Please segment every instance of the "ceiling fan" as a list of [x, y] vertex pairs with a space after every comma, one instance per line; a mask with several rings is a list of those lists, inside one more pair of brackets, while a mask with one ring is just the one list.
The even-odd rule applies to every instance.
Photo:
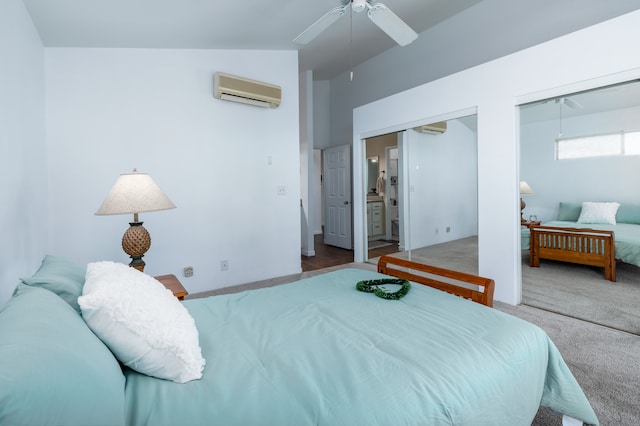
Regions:
[[563, 104], [573, 109], [581, 109], [584, 107], [580, 103], [570, 98], [566, 97], [555, 98], [555, 103], [560, 105], [560, 109], [561, 108]]
[[580, 103], [567, 97], [561, 97], [559, 98], [555, 98], [555, 103], [559, 105], [559, 129], [558, 136], [559, 138], [563, 137], [563, 105], [565, 105], [572, 109], [581, 109], [584, 107]]
[[407, 45], [417, 38], [418, 34], [393, 12], [383, 4], [379, 3], [373, 3], [372, 0], [340, 0], [341, 6], [333, 8], [304, 31], [293, 40], [295, 44], [306, 45], [340, 18], [347, 13], [348, 8], [351, 7], [352, 12], [359, 13], [367, 9], [368, 18], [401, 46]]

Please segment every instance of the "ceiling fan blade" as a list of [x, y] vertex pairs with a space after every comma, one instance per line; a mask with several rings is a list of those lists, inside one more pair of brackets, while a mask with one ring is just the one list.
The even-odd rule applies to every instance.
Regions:
[[401, 46], [406, 46], [415, 40], [418, 36], [418, 34], [386, 6], [382, 4], [377, 3], [370, 6], [368, 12], [368, 16], [371, 20], [374, 23]]
[[566, 97], [562, 97], [560, 98], [556, 98], [555, 102], [562, 105], [563, 104], [573, 109], [582, 109], [583, 105], [576, 101]]
[[573, 109], [582, 109], [583, 107], [580, 103], [572, 99], [568, 98], [564, 98], [564, 103], [568, 106]]
[[332, 9], [306, 29], [292, 41], [297, 44], [305, 45], [312, 41], [316, 37], [334, 23], [345, 14], [350, 3], [344, 6], [339, 6]]

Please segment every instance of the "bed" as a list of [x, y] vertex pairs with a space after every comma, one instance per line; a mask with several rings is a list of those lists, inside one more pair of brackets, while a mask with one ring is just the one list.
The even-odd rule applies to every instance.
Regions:
[[542, 259], [589, 265], [603, 268], [605, 280], [616, 281], [616, 261], [619, 261], [640, 266], [640, 206], [630, 205], [621, 205], [605, 214], [599, 214], [586, 220], [580, 219], [585, 205], [601, 204], [619, 204], [617, 203], [573, 203], [561, 202], [559, 206], [558, 220], [523, 228], [522, 237], [522, 250], [529, 250], [529, 266], [538, 268]]
[[[121, 365], [85, 323], [77, 305], [84, 295], [75, 300], [68, 288], [78, 284], [80, 269], [65, 264], [63, 270], [74, 270], [76, 283], [50, 284], [58, 275], [38, 273], [19, 285], [14, 296], [0, 313], [0, 424], [253, 425], [530, 425], [540, 405], [546, 406], [570, 419], [599, 424], [592, 408], [553, 343], [541, 328], [491, 308], [493, 280], [384, 256], [379, 263], [379, 272], [348, 268], [269, 288], [174, 303], [189, 313], [199, 333], [199, 345], [206, 363], [200, 378], [182, 383], [159, 379]], [[407, 294], [397, 301], [355, 290], [358, 283], [388, 278], [391, 274], [413, 280]]]

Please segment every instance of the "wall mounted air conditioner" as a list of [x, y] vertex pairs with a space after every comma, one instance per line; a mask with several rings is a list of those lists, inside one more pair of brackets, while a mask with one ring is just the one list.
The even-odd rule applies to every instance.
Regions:
[[257, 106], [274, 108], [279, 106], [281, 102], [281, 87], [276, 85], [249, 79], [220, 72], [215, 74], [214, 83], [214, 97], [219, 99], [243, 103]]
[[414, 130], [421, 133], [434, 134], [441, 134], [447, 131], [447, 122], [443, 121], [439, 122], [421, 126], [415, 127]]

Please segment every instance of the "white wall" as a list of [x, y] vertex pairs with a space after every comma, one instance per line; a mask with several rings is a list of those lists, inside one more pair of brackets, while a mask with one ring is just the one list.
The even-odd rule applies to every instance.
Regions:
[[314, 148], [319, 149], [329, 147], [331, 146], [330, 131], [331, 128], [330, 123], [330, 82], [325, 80], [326, 81], [313, 81], [313, 98]]
[[0, 200], [0, 235], [2, 239], [0, 246], [0, 307], [7, 301], [21, 276], [30, 276], [38, 267], [46, 251], [47, 237], [47, 205], [45, 149], [44, 70], [44, 51], [37, 32], [21, 0], [1, 0], [0, 5], [0, 55], [2, 63], [0, 67], [0, 181]]
[[477, 235], [477, 171], [476, 134], [457, 120], [449, 120], [446, 132], [438, 135], [418, 133], [412, 130], [407, 130], [408, 151], [409, 219], [407, 224], [411, 238], [405, 249], [415, 249], [466, 237]]
[[[520, 176], [530, 184], [535, 194], [523, 196], [526, 203], [525, 218], [534, 213], [542, 221], [556, 220], [558, 211], [558, 202], [563, 201], [572, 202], [593, 201], [616, 201], [629, 204], [640, 204], [640, 194], [636, 186], [640, 180], [640, 156], [618, 156], [562, 160], [555, 160], [555, 143], [559, 130], [559, 119], [522, 125], [521, 134]], [[623, 130], [640, 130], [640, 108], [629, 108], [619, 110], [570, 118], [562, 118], [563, 137], [570, 137], [619, 132]]]
[[313, 146], [314, 150], [312, 162], [314, 169], [309, 182], [309, 208], [313, 213], [312, 225], [314, 234], [321, 234], [324, 224], [322, 176], [322, 149], [331, 146], [330, 103], [330, 82], [326, 81], [314, 81], [312, 93], [313, 101]]
[[313, 118], [314, 114], [313, 75], [312, 71], [305, 71], [300, 74], [299, 84], [300, 102], [300, 178], [301, 185], [300, 204], [301, 236], [301, 251], [302, 255], [309, 256], [315, 255], [314, 240], [314, 203], [311, 197], [313, 193], [314, 185], [314, 165], [313, 158], [314, 122]]
[[323, 217], [322, 186], [322, 151], [318, 149], [313, 149], [313, 172], [312, 176], [313, 184], [309, 187], [310, 199], [310, 204], [313, 211], [313, 230], [314, 234], [321, 234], [324, 223]]
[[[83, 263], [98, 260], [129, 261], [119, 244], [131, 216], [93, 216], [120, 173], [129, 172], [134, 168], [149, 173], [178, 207], [174, 210], [140, 214], [153, 240], [145, 259], [150, 275], [173, 273], [180, 276], [185, 265], [194, 266], [194, 277], [181, 279], [188, 291], [194, 293], [240, 283], [300, 272], [300, 190], [298, 66], [296, 51], [116, 49], [48, 48], [46, 52], [47, 129], [49, 197], [49, 251]], [[268, 109], [218, 100], [213, 97], [213, 76], [217, 70], [282, 86], [283, 99], [280, 108]], [[221, 273], [220, 260], [228, 260], [229, 270]], [[285, 186], [287, 195], [277, 195], [277, 186]]]
[[[353, 159], [359, 159], [363, 156], [362, 138], [410, 127], [428, 120], [439, 121], [442, 116], [477, 107], [478, 121], [478, 139], [479, 273], [496, 281], [495, 299], [514, 304], [519, 303], [521, 295], [521, 260], [519, 248], [519, 205], [518, 201], [519, 159], [517, 113], [516, 105], [523, 103], [640, 77], [640, 58], [637, 54], [637, 41], [640, 36], [640, 12], [636, 11], [620, 17], [406, 91], [355, 109], [353, 129]], [[363, 240], [362, 230], [363, 206], [362, 196], [354, 191], [354, 232], [356, 262], [363, 259], [362, 249], [357, 242]], [[361, 187], [362, 163], [354, 161], [354, 187]]]

